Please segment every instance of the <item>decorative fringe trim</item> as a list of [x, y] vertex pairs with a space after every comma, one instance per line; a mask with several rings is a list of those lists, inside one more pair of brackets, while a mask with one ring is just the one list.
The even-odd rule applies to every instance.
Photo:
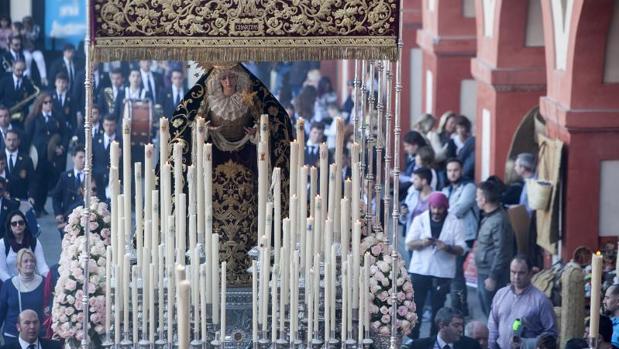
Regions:
[[249, 39], [197, 39], [175, 38], [142, 38], [138, 39], [114, 38], [97, 39], [94, 46], [94, 59], [98, 62], [120, 60], [130, 60], [147, 58], [158, 60], [186, 60], [222, 62], [234, 62], [251, 60], [256, 61], [281, 61], [353, 59], [378, 60], [395, 60], [397, 56], [397, 49], [395, 37], [378, 38], [374, 37], [363, 37], [347, 38], [311, 38]]

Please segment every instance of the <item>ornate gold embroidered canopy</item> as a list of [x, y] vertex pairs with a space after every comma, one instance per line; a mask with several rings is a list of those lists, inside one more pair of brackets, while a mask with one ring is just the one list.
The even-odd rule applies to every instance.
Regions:
[[287, 60], [364, 59], [396, 59], [399, 5], [398, 0], [95, 0], [93, 33], [95, 59], [100, 61], [144, 58], [207, 61], [238, 61], [249, 60], [264, 61]]

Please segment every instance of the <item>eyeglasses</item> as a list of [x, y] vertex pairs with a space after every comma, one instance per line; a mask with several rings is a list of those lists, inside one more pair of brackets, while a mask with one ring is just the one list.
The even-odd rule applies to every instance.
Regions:
[[14, 221], [10, 223], [12, 227], [23, 226], [25, 225], [25, 221], [24, 220], [20, 220], [18, 221]]
[[49, 100], [45, 100], [44, 99], [43, 104], [49, 104], [53, 101]]

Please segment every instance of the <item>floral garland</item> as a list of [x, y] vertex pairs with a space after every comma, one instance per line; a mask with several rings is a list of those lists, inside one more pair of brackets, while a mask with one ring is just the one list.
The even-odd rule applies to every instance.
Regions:
[[[370, 324], [371, 330], [378, 335], [387, 336], [391, 334], [392, 291], [392, 259], [391, 254], [393, 249], [382, 232], [365, 237], [361, 244], [361, 251], [370, 252], [370, 274], [369, 279], [370, 295], [369, 300]], [[397, 314], [396, 325], [400, 333], [405, 335], [409, 333], [417, 322], [413, 297], [413, 286], [401, 257], [398, 261], [399, 272], [397, 278]]]
[[89, 276], [89, 313], [90, 323], [89, 335], [91, 339], [96, 340], [105, 332], [104, 324], [105, 320], [105, 280], [106, 248], [110, 243], [110, 214], [106, 204], [95, 201], [91, 206], [91, 211], [88, 223], [83, 216], [84, 210], [82, 206], [75, 208], [68, 218], [68, 222], [64, 229], [65, 234], [62, 241], [62, 250], [59, 263], [59, 278], [55, 288], [52, 312], [52, 328], [55, 337], [70, 342], [80, 342], [83, 336], [82, 325], [84, 317], [82, 301], [84, 276], [82, 259], [84, 240], [84, 228], [87, 222], [90, 226], [90, 237], [89, 241], [90, 249]]

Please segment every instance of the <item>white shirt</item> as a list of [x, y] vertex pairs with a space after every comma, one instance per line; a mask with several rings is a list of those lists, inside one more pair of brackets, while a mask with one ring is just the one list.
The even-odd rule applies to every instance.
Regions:
[[107, 133], [104, 133], [104, 146], [107, 150], [107, 148], [111, 142], [115, 140], [115, 134], [111, 136], [108, 136]]
[[21, 86], [23, 82], [23, 78], [18, 78], [15, 74], [11, 75], [13, 76], [14, 83], [14, 87], [18, 87], [17, 86], [18, 81], [20, 86]]
[[[17, 253], [13, 249], [9, 247], [8, 256], [5, 252], [5, 238], [0, 239], [0, 279], [4, 282], [17, 275], [16, 261]], [[41, 242], [37, 239], [36, 247], [34, 252], [37, 263], [37, 273], [43, 277], [45, 277], [49, 271], [49, 268], [46, 262], [43, 248]]]
[[[83, 170], [81, 171], [78, 170], [74, 168], [74, 175], [76, 179], [80, 180], [80, 183], [83, 183], [84, 179], [84, 174]], [[78, 174], [81, 175], [81, 179], [78, 175]]]
[[28, 349], [30, 345], [34, 345], [34, 347], [35, 349], [39, 349], [40, 347], [39, 341], [37, 337], [37, 340], [33, 343], [29, 343], [24, 340], [19, 336], [19, 342], [21, 349]]
[[443, 349], [446, 345], [450, 347], [449, 348], [453, 349], [453, 343], [448, 343], [442, 339], [440, 335], [437, 335], [437, 339], [436, 342], [438, 345], [440, 349]]
[[73, 74], [75, 73], [74, 70], [73, 62], [71, 62], [67, 59], [63, 57], [64, 62], [67, 68], [68, 77], [70, 82], [72, 82], [75, 75]]
[[[153, 75], [151, 71], [145, 72], [141, 70], [140, 70], [142, 81], [143, 81], [144, 89], [150, 91], [153, 98], [154, 99], [155, 94], [156, 96], [155, 90], [156, 88], [154, 79]], [[152, 87], [152, 92], [151, 89], [151, 85]]]
[[62, 106], [64, 106], [65, 98], [65, 96], [66, 92], [61, 92], [57, 90], [56, 89], [56, 93], [59, 99], [61, 107]]
[[178, 88], [174, 85], [172, 85], [173, 99], [173, 103], [176, 103], [177, 100], [182, 100], [184, 93], [183, 95], [183, 90], [182, 88]]
[[[409, 266], [409, 272], [417, 274], [445, 278], [453, 278], [455, 275], [456, 255], [439, 250], [433, 246], [429, 246], [419, 250], [415, 250], [412, 256]], [[466, 248], [461, 221], [454, 216], [448, 212], [440, 234], [438, 238], [446, 244], [458, 246], [464, 249]], [[406, 235], [405, 243], [407, 247], [411, 241], [420, 240], [432, 237], [430, 222], [430, 210], [428, 210], [414, 218], [412, 223]]]

